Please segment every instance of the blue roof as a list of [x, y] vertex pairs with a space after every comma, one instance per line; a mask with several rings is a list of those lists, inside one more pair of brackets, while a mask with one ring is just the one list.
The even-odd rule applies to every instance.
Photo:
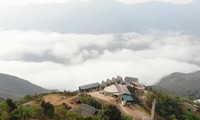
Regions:
[[133, 101], [133, 99], [131, 95], [123, 94], [125, 95], [121, 95], [122, 98], [127, 101]]

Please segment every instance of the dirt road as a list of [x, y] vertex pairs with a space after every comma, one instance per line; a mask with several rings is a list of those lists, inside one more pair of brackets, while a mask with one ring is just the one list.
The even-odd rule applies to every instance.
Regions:
[[128, 106], [122, 106], [121, 103], [117, 102], [117, 98], [109, 97], [111, 96], [106, 96], [102, 94], [101, 94], [98, 92], [94, 92], [90, 93], [87, 94], [89, 94], [93, 97], [98, 99], [101, 100], [108, 102], [108, 103], [116, 105], [121, 111], [131, 117], [132, 117], [133, 120], [142, 120], [143, 117], [150, 117], [150, 115], [149, 114], [144, 111], [146, 110], [144, 110], [139, 106], [138, 105], [134, 106], [126, 107]]

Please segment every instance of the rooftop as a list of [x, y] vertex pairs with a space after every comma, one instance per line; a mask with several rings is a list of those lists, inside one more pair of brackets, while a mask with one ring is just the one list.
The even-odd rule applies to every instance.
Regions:
[[93, 84], [82, 85], [84, 86], [79, 86], [79, 88], [83, 90], [86, 89], [97, 87], [101, 86], [100, 85], [99, 83], [91, 83]]
[[121, 76], [117, 76], [116, 80], [119, 82], [123, 81], [122, 77]]
[[85, 116], [89, 115], [93, 115], [98, 114], [99, 110], [89, 105], [85, 104], [81, 104], [81, 105], [71, 111], [75, 111], [79, 112], [80, 111], [82, 115], [86, 115]]
[[138, 82], [138, 78], [130, 77], [125, 77], [125, 79], [123, 79], [127, 82]]
[[109, 86], [105, 88], [104, 87], [104, 91], [111, 93], [118, 93], [118, 90], [115, 85], [110, 85], [112, 86]]
[[112, 79], [112, 83], [116, 83], [116, 81], [117, 83], [116, 78], [113, 77]]
[[101, 85], [101, 86], [105, 86], [106, 84], [106, 82], [102, 80]]
[[133, 97], [132, 99], [131, 95], [122, 95], [122, 98], [127, 101], [133, 101]]
[[107, 79], [106, 83], [109, 84], [111, 84], [113, 82], [109, 79]]
[[131, 95], [130, 91], [128, 89], [125, 85], [117, 84], [116, 86], [118, 90], [120, 95], [127, 94]]

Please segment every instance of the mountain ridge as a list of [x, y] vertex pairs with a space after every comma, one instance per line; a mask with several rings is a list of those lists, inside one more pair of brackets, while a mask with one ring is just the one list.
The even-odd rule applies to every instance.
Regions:
[[180, 96], [185, 96], [190, 97], [195, 99], [200, 98], [200, 71], [195, 71], [197, 72], [189, 73], [173, 73], [168, 76], [165, 77], [160, 80], [155, 86], [158, 88], [164, 88], [161, 90], [164, 90], [165, 89], [175, 93], [176, 94]]
[[33, 94], [38, 93], [49, 92], [49, 90], [43, 88], [28, 81], [15, 76], [10, 75], [2, 73], [0, 73], [0, 97], [5, 98], [9, 98], [16, 99], [22, 97], [27, 94]]

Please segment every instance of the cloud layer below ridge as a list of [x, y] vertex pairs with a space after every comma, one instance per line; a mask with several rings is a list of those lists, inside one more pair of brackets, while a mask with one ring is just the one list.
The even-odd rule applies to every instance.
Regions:
[[99, 82], [113, 76], [121, 75], [123, 77], [128, 76], [139, 77], [141, 82], [148, 85], [157, 82], [162, 77], [173, 72], [190, 72], [199, 70], [200, 60], [199, 51], [200, 53], [200, 44], [199, 39], [188, 35], [184, 35], [178, 32], [160, 32], [154, 31], [142, 34], [131, 32], [133, 33], [115, 34], [64, 34], [52, 32], [28, 31], [18, 31], [15, 30], [11, 31], [0, 31], [0, 49], [1, 47], [0, 55], [0, 72], [2, 72], [18, 76], [26, 79], [32, 82], [47, 88], [54, 88], [74, 90], [80, 85], [95, 82]]

